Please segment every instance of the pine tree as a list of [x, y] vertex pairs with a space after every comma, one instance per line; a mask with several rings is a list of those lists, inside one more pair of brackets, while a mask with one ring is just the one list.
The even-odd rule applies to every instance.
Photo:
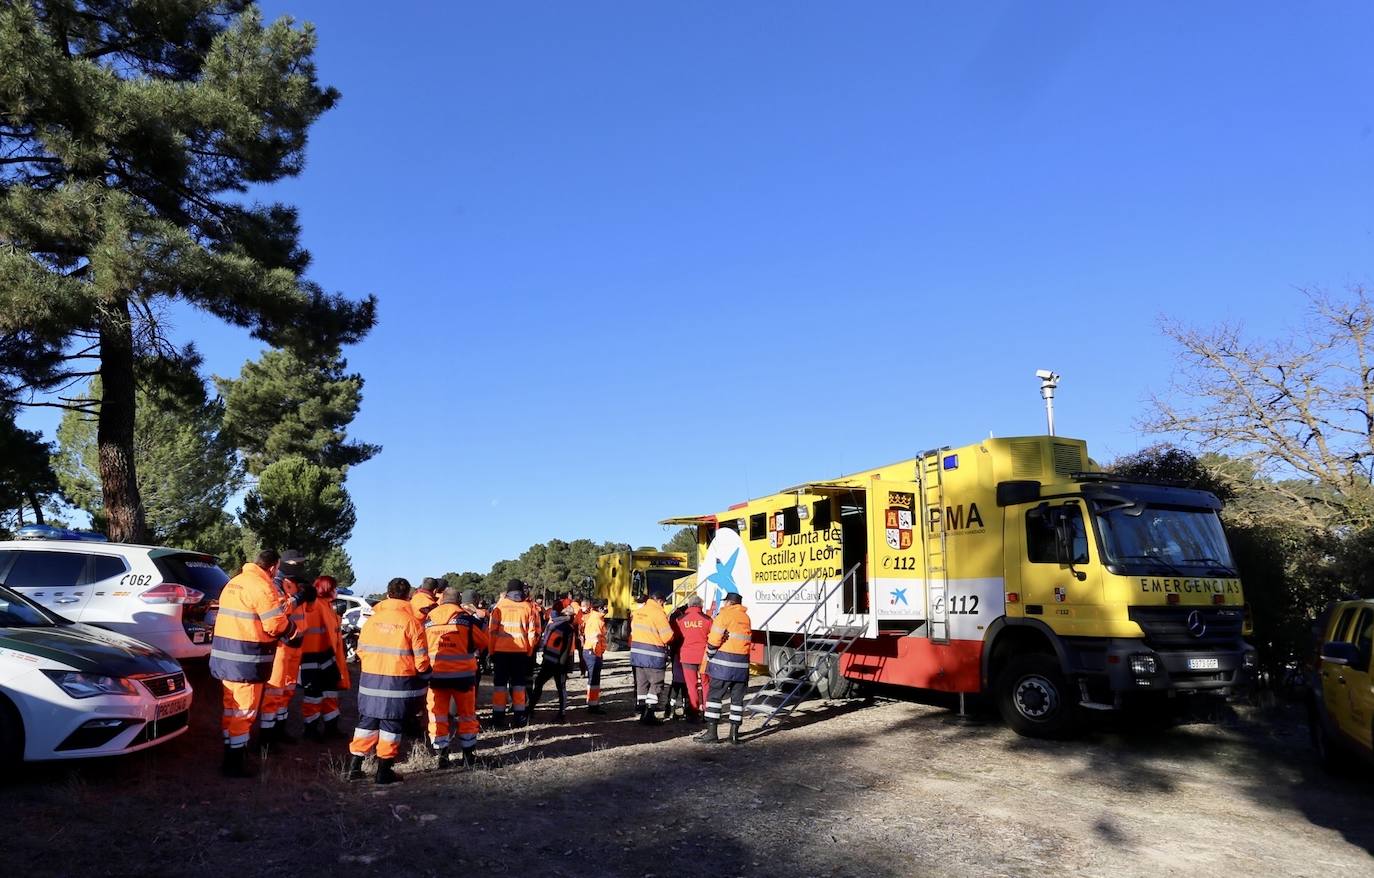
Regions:
[[315, 562], [322, 561], [328, 552], [346, 542], [356, 521], [355, 509], [337, 471], [314, 464], [300, 457], [287, 457], [268, 466], [261, 472], [257, 487], [246, 496], [241, 517], [243, 524], [257, 536], [261, 545], [284, 549], [297, 549]]
[[[0, 4], [0, 317], [0, 391], [21, 402], [95, 412], [102, 508], [113, 540], [144, 540], [146, 525], [135, 460], [136, 361], [156, 358], [176, 364], [194, 355], [166, 339], [159, 313], [169, 298], [200, 308], [276, 346], [302, 350], [333, 349], [361, 338], [375, 321], [375, 299], [352, 302], [302, 280], [310, 257], [300, 246], [296, 211], [287, 205], [247, 203], [241, 193], [301, 172], [308, 129], [339, 97], [316, 82], [314, 29], [285, 18], [266, 26], [255, 6], [241, 0], [23, 0]], [[92, 406], [59, 395], [76, 381], [99, 376], [101, 398]]]
[[380, 451], [380, 446], [347, 441], [346, 429], [358, 412], [362, 397], [363, 377], [345, 372], [347, 364], [336, 351], [306, 360], [287, 350], [273, 350], [244, 365], [238, 379], [216, 378], [219, 391], [225, 401], [225, 429], [244, 456], [249, 473], [257, 474], [274, 461], [295, 455], [343, 472], [349, 467], [368, 460]]
[[[221, 430], [223, 402], [208, 398], [200, 381], [163, 386], [144, 379], [136, 393], [134, 457], [139, 493], [145, 507], [148, 540], [156, 544], [211, 551], [200, 544], [203, 539], [220, 540], [225, 505], [242, 483], [242, 473], [234, 447]], [[59, 451], [55, 461], [64, 496], [73, 505], [89, 513], [97, 527], [104, 527], [106, 518], [101, 487], [96, 423], [94, 417], [68, 410], [58, 428]], [[101, 392], [97, 378], [84, 399], [98, 399]]]
[[8, 529], [5, 524], [19, 525], [25, 522], [26, 510], [31, 511], [35, 523], [44, 523], [44, 508], [50, 497], [58, 492], [58, 482], [50, 463], [51, 446], [43, 441], [39, 433], [21, 428], [15, 423], [15, 411], [12, 405], [0, 403], [0, 532]]

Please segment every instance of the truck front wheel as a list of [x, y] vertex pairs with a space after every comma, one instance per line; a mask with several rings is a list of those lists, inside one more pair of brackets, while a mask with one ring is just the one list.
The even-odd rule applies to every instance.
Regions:
[[1042, 654], [1031, 654], [1012, 657], [998, 676], [995, 684], [997, 705], [1004, 722], [1020, 735], [1039, 738], [1058, 738], [1068, 736], [1073, 730], [1077, 713], [1076, 702], [1055, 656]]

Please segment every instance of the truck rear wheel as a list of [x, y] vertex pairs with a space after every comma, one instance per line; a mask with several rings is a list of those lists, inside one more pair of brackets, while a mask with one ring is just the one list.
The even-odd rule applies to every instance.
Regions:
[[791, 662], [795, 650], [788, 646], [770, 645], [766, 649], [767, 668], [770, 676], [775, 676]]
[[847, 698], [855, 687], [855, 683], [841, 675], [841, 661], [838, 655], [830, 655], [824, 657], [815, 670], [815, 677], [817, 684], [817, 691], [822, 697], [831, 700], [839, 700]]
[[1017, 734], [1039, 738], [1058, 738], [1068, 736], [1073, 730], [1077, 714], [1076, 701], [1054, 655], [1028, 654], [1011, 658], [998, 676], [995, 685], [997, 706], [1003, 719]]

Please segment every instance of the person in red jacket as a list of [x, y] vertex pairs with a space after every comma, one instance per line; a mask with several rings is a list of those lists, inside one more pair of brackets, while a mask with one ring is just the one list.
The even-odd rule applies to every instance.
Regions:
[[669, 621], [674, 633], [673, 648], [673, 698], [681, 702], [685, 695], [684, 719], [693, 722], [700, 720], [705, 691], [708, 685], [706, 675], [699, 672], [706, 650], [712, 622], [702, 609], [703, 599], [698, 595], [692, 595], [688, 600], [686, 606], [674, 612]]

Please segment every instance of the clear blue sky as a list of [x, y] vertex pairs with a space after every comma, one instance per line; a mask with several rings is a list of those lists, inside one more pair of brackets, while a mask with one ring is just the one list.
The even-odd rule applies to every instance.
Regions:
[[[321, 79], [340, 88], [344, 99], [313, 131], [305, 174], [271, 192], [300, 206], [315, 279], [334, 290], [380, 296], [380, 326], [348, 356], [368, 384], [354, 434], [386, 449], [348, 479], [360, 514], [350, 549], [362, 583], [475, 568], [555, 536], [661, 543], [660, 517], [710, 510], [802, 480], [897, 460], [926, 447], [1043, 430], [1035, 368], [1060, 370], [1059, 432], [1086, 438], [1099, 460], [1150, 444], [1135, 428], [1151, 391], [1167, 388], [1174, 354], [1157, 329], [1161, 314], [1203, 325], [1238, 318], [1257, 334], [1278, 333], [1302, 312], [1298, 287], [1369, 281], [1374, 228], [1374, 79], [1367, 60], [1374, 8], [1365, 3], [1093, 4], [1089, 3], [411, 4], [289, 2], [265, 6], [317, 22]], [[232, 375], [259, 347], [238, 331], [181, 313], [178, 334], [198, 340], [211, 371]]]

